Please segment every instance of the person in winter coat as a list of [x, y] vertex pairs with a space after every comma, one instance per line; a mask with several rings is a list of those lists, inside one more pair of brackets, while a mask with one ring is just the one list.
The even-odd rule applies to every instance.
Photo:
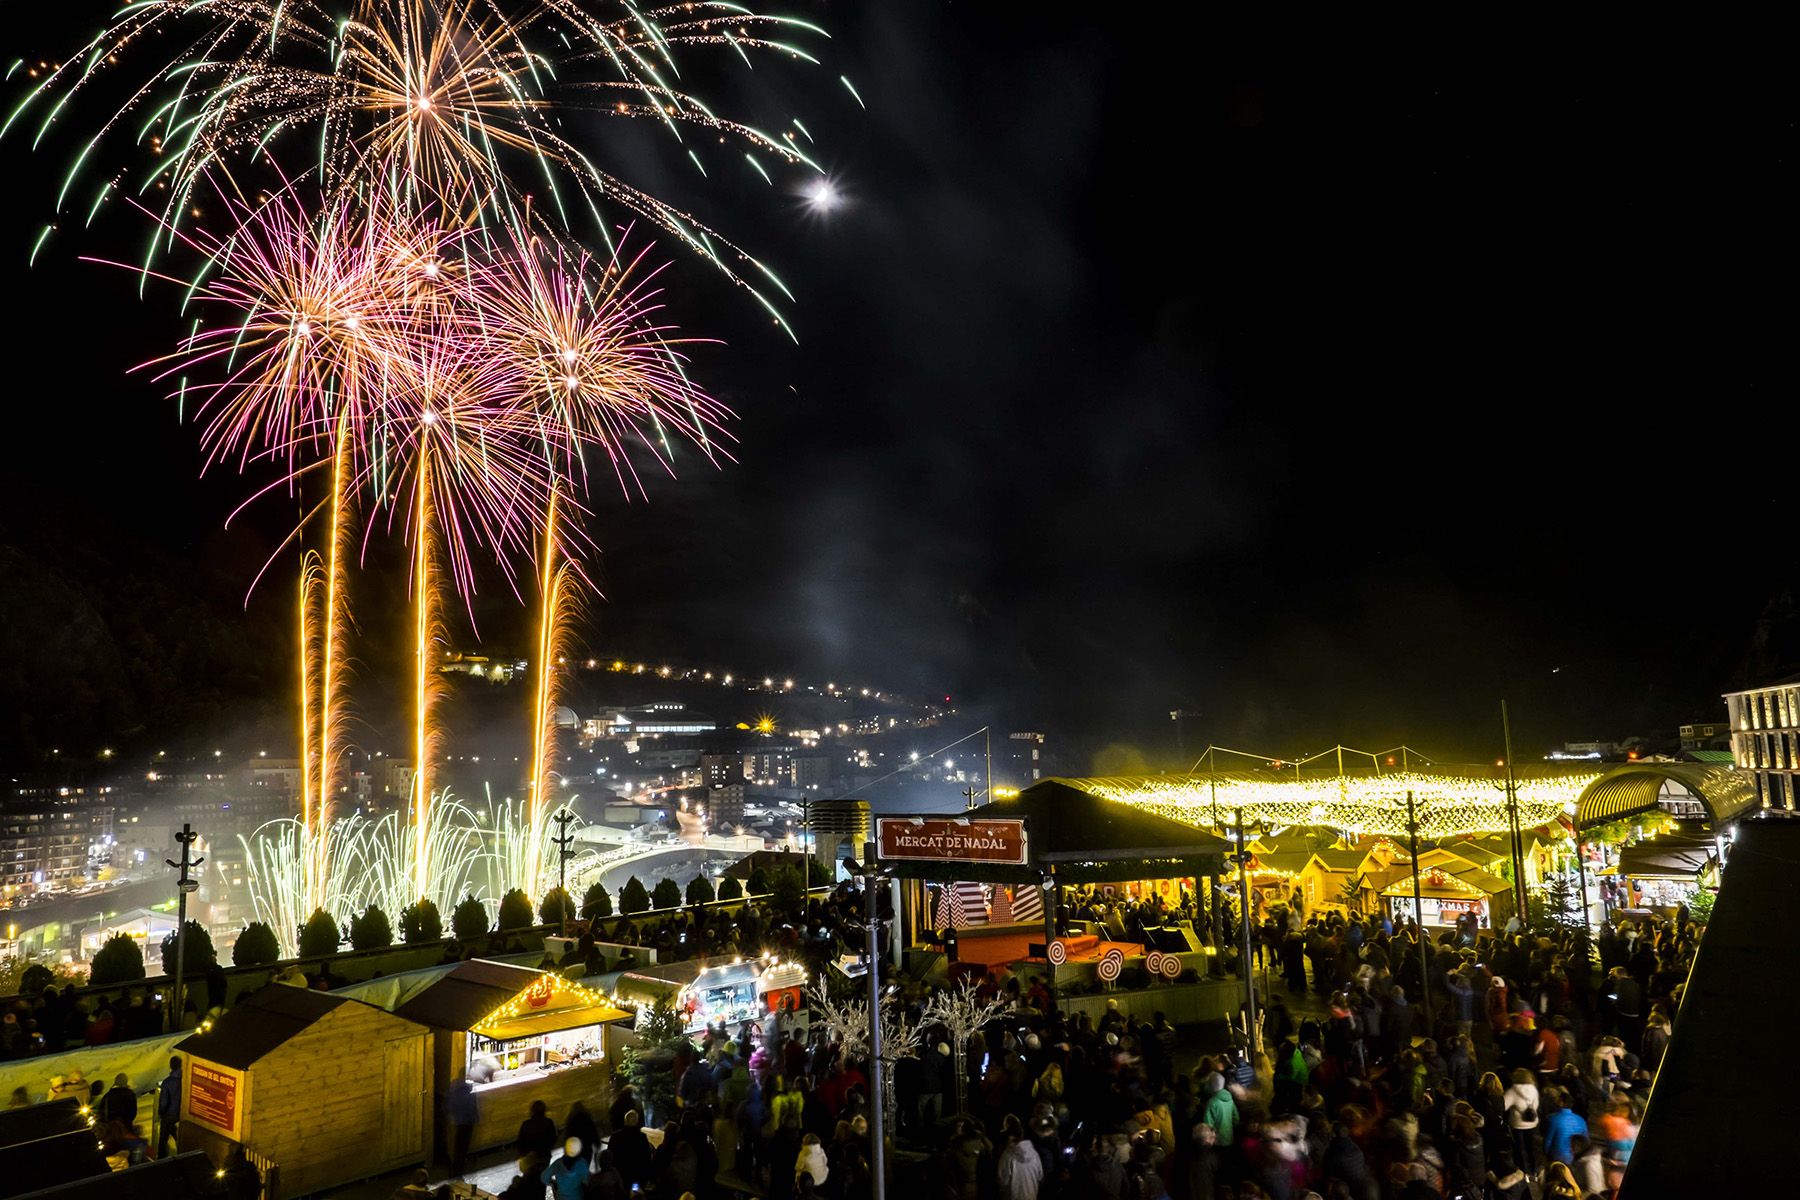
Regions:
[[582, 1148], [582, 1154], [591, 1164], [595, 1153], [599, 1147], [599, 1133], [596, 1123], [583, 1102], [577, 1100], [572, 1105], [564, 1124], [563, 1131], [566, 1138], [580, 1141]]
[[1482, 1200], [1488, 1177], [1485, 1147], [1480, 1126], [1481, 1118], [1471, 1109], [1452, 1117], [1446, 1150], [1448, 1185], [1447, 1200]]
[[1568, 1097], [1558, 1089], [1552, 1088], [1541, 1093], [1547, 1116], [1544, 1122], [1544, 1145], [1546, 1160], [1555, 1163], [1571, 1164], [1574, 1160], [1573, 1140], [1577, 1137], [1586, 1137], [1589, 1131], [1586, 1120], [1569, 1105]]
[[556, 1143], [557, 1133], [554, 1121], [548, 1117], [546, 1103], [540, 1100], [531, 1103], [528, 1117], [520, 1125], [513, 1148], [534, 1166], [525, 1174], [536, 1175], [548, 1166]]
[[1223, 1075], [1215, 1071], [1207, 1076], [1202, 1084], [1201, 1090], [1206, 1099], [1201, 1120], [1213, 1130], [1216, 1144], [1220, 1149], [1233, 1145], [1238, 1115], [1236, 1102], [1229, 1090], [1225, 1088]]
[[946, 1149], [948, 1161], [948, 1181], [950, 1189], [959, 1200], [980, 1200], [980, 1188], [982, 1161], [992, 1155], [993, 1145], [986, 1135], [970, 1121], [959, 1119], [954, 1126], [954, 1131]]
[[803, 1174], [810, 1175], [815, 1186], [824, 1186], [829, 1176], [829, 1167], [826, 1153], [822, 1142], [817, 1134], [808, 1132], [804, 1135], [794, 1168], [796, 1181]]
[[627, 1109], [624, 1114], [624, 1125], [613, 1132], [609, 1146], [614, 1165], [627, 1186], [648, 1182], [652, 1152], [647, 1136], [641, 1128], [641, 1114], [635, 1109]]
[[1521, 1068], [1513, 1072], [1511, 1084], [1504, 1093], [1506, 1121], [1511, 1134], [1514, 1159], [1528, 1174], [1536, 1175], [1540, 1168], [1540, 1097], [1534, 1073]]
[[110, 1090], [103, 1095], [100, 1106], [100, 1117], [102, 1121], [117, 1121], [128, 1127], [137, 1123], [138, 1099], [126, 1075], [119, 1072]]
[[1038, 1200], [1039, 1189], [1043, 1179], [1043, 1165], [1037, 1149], [1025, 1135], [1021, 1124], [1015, 1115], [1008, 1114], [1002, 1127], [1004, 1146], [998, 1159], [996, 1171], [1001, 1200]]
[[547, 1165], [539, 1175], [540, 1182], [550, 1188], [555, 1200], [583, 1200], [590, 1173], [588, 1159], [589, 1147], [577, 1138], [571, 1137], [565, 1142], [563, 1155]]

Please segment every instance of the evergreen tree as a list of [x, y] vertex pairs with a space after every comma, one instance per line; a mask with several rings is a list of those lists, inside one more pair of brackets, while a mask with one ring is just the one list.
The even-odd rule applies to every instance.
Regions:
[[509, 931], [529, 928], [533, 922], [533, 913], [529, 899], [521, 889], [514, 888], [506, 892], [501, 899], [498, 912], [498, 928], [503, 931]]
[[90, 987], [141, 980], [147, 977], [142, 950], [135, 939], [124, 933], [114, 933], [95, 954], [92, 961], [89, 980]]
[[628, 916], [643, 912], [650, 907], [650, 898], [642, 883], [636, 876], [631, 876], [621, 890], [619, 901], [619, 912]]
[[299, 952], [301, 957], [320, 957], [335, 954], [341, 946], [342, 933], [334, 918], [322, 909], [315, 909], [303, 927], [299, 941]]
[[[205, 973], [217, 964], [216, 953], [209, 932], [197, 921], [189, 920], [184, 927], [186, 931], [186, 944], [183, 968], [185, 977]], [[172, 976], [175, 971], [177, 952], [177, 935], [172, 931], [162, 942], [164, 972]]]
[[670, 909], [680, 907], [682, 900], [682, 892], [680, 887], [673, 879], [665, 878], [658, 882], [652, 894], [654, 905], [657, 909]]
[[585, 920], [591, 921], [612, 916], [613, 910], [612, 898], [602, 883], [597, 880], [585, 892], [581, 908], [581, 917]]
[[762, 866], [754, 867], [749, 876], [746, 887], [747, 893], [751, 895], [767, 895], [771, 889], [771, 881], [769, 872]]
[[798, 914], [804, 908], [806, 889], [799, 871], [789, 865], [777, 869], [772, 875], [769, 882], [769, 891], [772, 904], [779, 911], [790, 916]]
[[403, 908], [400, 915], [400, 933], [402, 942], [407, 945], [425, 944], [440, 941], [443, 937], [443, 928], [441, 915], [435, 903], [427, 898]]
[[540, 923], [545, 925], [560, 926], [565, 919], [572, 919], [575, 914], [572, 901], [568, 893], [560, 887], [552, 887], [543, 898], [538, 909]]
[[711, 883], [702, 873], [689, 882], [685, 890], [685, 900], [690, 907], [708, 903], [715, 899], [715, 892]]
[[387, 948], [393, 944], [393, 932], [390, 920], [380, 907], [370, 904], [363, 913], [352, 918], [351, 927], [351, 943], [354, 949], [361, 951]]
[[487, 911], [483, 902], [467, 894], [464, 900], [457, 905], [452, 914], [452, 929], [454, 937], [459, 941], [465, 942], [481, 937], [490, 931]]
[[743, 895], [743, 887], [736, 878], [728, 876], [721, 881], [718, 889], [717, 898], [723, 901], [740, 900]]
[[263, 966], [278, 962], [281, 956], [278, 939], [273, 929], [264, 922], [252, 921], [240, 932], [232, 948], [233, 965], [246, 967]]

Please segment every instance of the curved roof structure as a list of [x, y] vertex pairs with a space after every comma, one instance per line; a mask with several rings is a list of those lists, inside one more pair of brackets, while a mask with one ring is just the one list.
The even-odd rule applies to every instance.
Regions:
[[1613, 768], [1585, 787], [1577, 800], [1575, 823], [1578, 830], [1665, 808], [1676, 812], [1696, 804], [1705, 818], [1715, 823], [1731, 820], [1757, 807], [1757, 795], [1752, 777], [1734, 767], [1712, 766], [1695, 763], [1632, 763]]
[[[1412, 796], [1420, 835], [1429, 838], [1507, 830], [1510, 824], [1502, 770], [1492, 766], [1414, 766], [1406, 770], [1378, 771], [1367, 767], [1310, 776], [1266, 771], [1100, 777], [1059, 781], [1084, 792], [1145, 809], [1194, 827], [1223, 828], [1234, 822], [1239, 808], [1248, 824], [1327, 826], [1355, 833], [1401, 835], [1408, 831], [1407, 797]], [[1561, 821], [1574, 809], [1577, 797], [1599, 776], [1594, 767], [1525, 767], [1515, 768], [1519, 825], [1527, 829]]]

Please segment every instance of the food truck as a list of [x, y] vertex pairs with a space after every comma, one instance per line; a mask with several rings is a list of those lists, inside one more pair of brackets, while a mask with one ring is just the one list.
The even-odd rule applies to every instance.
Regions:
[[467, 1079], [473, 1086], [478, 1118], [470, 1147], [480, 1149], [510, 1142], [533, 1100], [544, 1100], [552, 1112], [563, 1112], [577, 1099], [593, 1107], [609, 1102], [610, 1065], [619, 1033], [634, 1015], [603, 993], [557, 974], [479, 959], [464, 962], [399, 1007], [395, 1014], [433, 1029], [433, 1077], [439, 1117], [435, 1146], [447, 1146], [449, 1131], [442, 1123], [445, 1103], [456, 1081]]
[[771, 1012], [798, 1013], [806, 1009], [802, 994], [808, 978], [804, 965], [769, 955], [756, 958], [719, 957], [647, 966], [620, 973], [614, 989], [622, 1000], [637, 1004], [640, 1019], [658, 999], [666, 999], [683, 1017], [688, 1033], [697, 1033], [714, 1023], [734, 1027], [745, 1021], [759, 1021]]

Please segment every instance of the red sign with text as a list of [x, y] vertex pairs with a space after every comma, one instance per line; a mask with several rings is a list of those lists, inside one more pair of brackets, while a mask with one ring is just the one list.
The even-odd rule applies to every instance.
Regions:
[[238, 1134], [238, 1122], [240, 1077], [236, 1073], [220, 1069], [190, 1058], [188, 1065], [188, 1117], [228, 1137], [235, 1138]]
[[1026, 837], [1023, 819], [988, 819], [960, 820], [944, 817], [877, 818], [878, 858], [885, 860], [900, 860], [1021, 865], [1026, 863]]

